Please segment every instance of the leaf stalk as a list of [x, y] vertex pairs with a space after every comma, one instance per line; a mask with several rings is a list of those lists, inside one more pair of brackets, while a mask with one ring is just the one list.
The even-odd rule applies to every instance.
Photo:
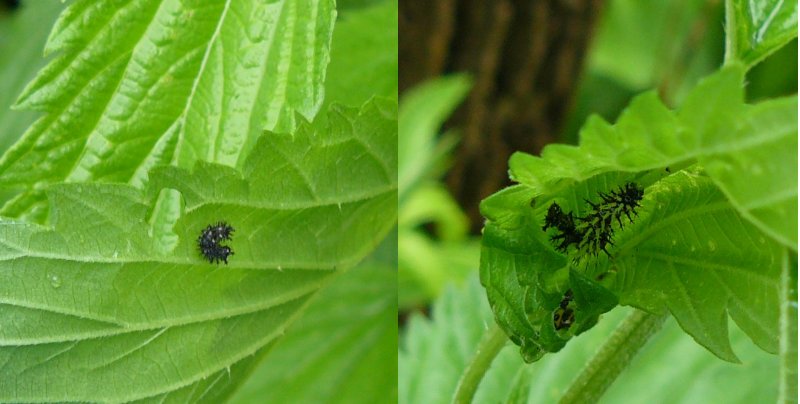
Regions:
[[561, 404], [596, 402], [630, 363], [638, 352], [652, 336], [660, 330], [667, 316], [666, 314], [654, 315], [637, 309], [625, 318], [615, 331], [573, 381], [560, 401]]
[[483, 377], [490, 367], [494, 359], [509, 340], [505, 333], [494, 321], [491, 326], [484, 335], [479, 344], [475, 354], [462, 375], [458, 383], [455, 394], [452, 401], [453, 404], [467, 404], [471, 403], [479, 385]]

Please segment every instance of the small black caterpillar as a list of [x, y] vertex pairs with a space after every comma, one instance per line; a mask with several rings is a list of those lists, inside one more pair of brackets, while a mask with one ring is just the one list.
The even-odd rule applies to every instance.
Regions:
[[640, 207], [639, 203], [642, 199], [644, 192], [637, 184], [630, 182], [609, 193], [599, 193], [601, 201], [596, 203], [586, 200], [592, 210], [585, 216], [575, 218], [572, 212], [565, 213], [557, 203], [553, 202], [549, 208], [545, 218], [544, 232], [551, 227], [557, 229], [558, 233], [550, 237], [558, 251], [565, 253], [571, 245], [582, 251], [596, 256], [601, 250], [610, 256], [606, 247], [613, 244], [613, 235], [612, 220], [616, 219], [621, 229], [623, 225], [622, 220], [623, 215], [632, 221], [631, 214], [636, 215], [636, 208]]
[[545, 220], [545, 224], [542, 228], [543, 232], [552, 227], [557, 229], [560, 233], [551, 237], [551, 241], [558, 242], [557, 249], [565, 253], [569, 245], [578, 244], [582, 241], [583, 237], [577, 230], [572, 212], [565, 214], [559, 205], [553, 202], [549, 208]]
[[231, 236], [235, 229], [224, 221], [221, 221], [216, 224], [209, 225], [203, 230], [198, 238], [198, 246], [202, 255], [211, 263], [223, 261], [226, 265], [229, 256], [234, 254], [230, 247], [219, 244], [224, 240], [231, 240]]
[[574, 321], [574, 311], [568, 307], [570, 302], [573, 300], [573, 293], [571, 289], [568, 289], [565, 293], [563, 298], [559, 304], [559, 306], [554, 312], [554, 316], [553, 320], [556, 331], [571, 327]]

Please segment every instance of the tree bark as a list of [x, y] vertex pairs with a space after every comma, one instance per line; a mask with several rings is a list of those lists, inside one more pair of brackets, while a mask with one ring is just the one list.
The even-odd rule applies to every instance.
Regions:
[[599, 16], [601, 0], [401, 0], [399, 4], [400, 15], [399, 86], [401, 92], [425, 80], [447, 73], [466, 72], [471, 74], [474, 84], [470, 94], [448, 123], [446, 127], [458, 129], [463, 138], [456, 151], [455, 162], [446, 179], [450, 190], [470, 217], [473, 232], [478, 233], [484, 222], [478, 211], [479, 201], [509, 184], [507, 160], [515, 150], [538, 154], [543, 146], [557, 137], [571, 108], [595, 22]]

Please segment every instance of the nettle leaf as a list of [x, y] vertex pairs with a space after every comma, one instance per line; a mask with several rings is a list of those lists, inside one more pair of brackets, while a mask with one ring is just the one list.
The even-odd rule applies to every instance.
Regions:
[[[779, 359], [757, 348], [741, 330], [731, 328], [731, 340], [745, 366], [721, 361], [697, 344], [671, 319], [667, 319], [662, 330], [651, 339], [600, 400], [604, 403], [633, 402], [657, 402], [666, 397], [682, 403], [693, 403], [713, 397], [712, 402], [732, 402], [775, 401], [778, 383], [775, 374]], [[399, 354], [399, 370], [400, 403], [451, 403], [457, 382], [487, 329], [486, 322], [492, 321], [492, 313], [475, 279], [471, 278], [464, 287], [448, 289], [433, 305], [431, 318], [412, 317], [403, 336]], [[557, 402], [583, 368], [592, 358], [632, 308], [620, 307], [604, 315], [602, 322], [579, 336], [580, 343], [569, 344], [557, 355], [544, 356], [536, 365], [529, 366], [524, 363], [512, 345], [504, 347], [494, 360], [478, 387], [474, 402], [533, 403]]]
[[[49, 187], [52, 228], [13, 220], [0, 221], [0, 363], [0, 401], [123, 401], [141, 399], [215, 402], [229, 393], [256, 360], [283, 335], [288, 325], [301, 313], [308, 300], [330, 276], [362, 259], [383, 237], [396, 221], [396, 103], [372, 102], [360, 110], [335, 108], [323, 126], [301, 122], [294, 135], [267, 134], [260, 139], [240, 172], [221, 165], [199, 162], [192, 173], [172, 166], [154, 170], [147, 195], [125, 184], [60, 184]], [[178, 189], [185, 198], [185, 212], [173, 229], [180, 239], [174, 252], [161, 253], [145, 222], [160, 188]], [[196, 242], [202, 228], [222, 219], [236, 228], [229, 245], [235, 250], [229, 265], [208, 264], [198, 252]]]
[[392, 402], [397, 400], [397, 273], [394, 265], [367, 263], [359, 266], [341, 275], [317, 295], [303, 315], [289, 330], [249, 379], [229, 402], [234, 403], [272, 402], [279, 403], [311, 403], [315, 402], [346, 403], [362, 402], [367, 403]]
[[[396, 1], [382, 1], [375, 4], [365, 4], [361, 7], [341, 12], [334, 31], [331, 47], [331, 59], [327, 72], [324, 106], [336, 103], [357, 107], [375, 95], [393, 99], [397, 97], [398, 57], [397, 51], [398, 35], [398, 9]], [[341, 10], [342, 2], [338, 1], [336, 6]]]
[[324, 78], [335, 15], [334, 0], [225, 2], [152, 0], [130, 2], [77, 0], [62, 13], [51, 34], [44, 52], [57, 55], [18, 98], [17, 107], [46, 112], [0, 160], [0, 187], [18, 190], [18, 196], [7, 203], [0, 213], [12, 217], [27, 216], [43, 224], [48, 213], [43, 190], [50, 183], [99, 181], [122, 182], [141, 187], [151, 167], [168, 164], [189, 168], [199, 159], [240, 167], [264, 129], [287, 133], [296, 127], [298, 113], [310, 120], [322, 105]]
[[[796, 248], [797, 160], [797, 97], [791, 97], [749, 106], [743, 103], [743, 68], [733, 65], [700, 82], [677, 113], [666, 108], [653, 92], [637, 97], [613, 126], [594, 116], [582, 129], [580, 146], [553, 145], [545, 148], [540, 158], [517, 152], [510, 160], [511, 178], [521, 183], [496, 193], [482, 202], [481, 211], [488, 220], [484, 230], [481, 258], [481, 278], [498, 321], [528, 362], [537, 360], [547, 352], [559, 351], [569, 339], [593, 326], [600, 314], [621, 303], [656, 312], [669, 309], [687, 333], [722, 359], [736, 360], [727, 340], [727, 312], [760, 347], [772, 353], [777, 351], [779, 259], [781, 248]], [[637, 217], [615, 232], [609, 255], [585, 256], [578, 251], [559, 252], [542, 228], [549, 206], [554, 202], [579, 218], [592, 209], [588, 203], [630, 181], [645, 189]], [[574, 323], [564, 331], [553, 324], [568, 290], [574, 292]], [[749, 259], [730, 260], [745, 254]]]
[[797, 1], [769, 0], [733, 0], [726, 3], [726, 10], [728, 46], [727, 52], [748, 66], [754, 65], [797, 37], [797, 25], [798, 5]]
[[[399, 404], [427, 403], [451, 403], [460, 376], [473, 356], [491, 320], [491, 310], [481, 296], [481, 287], [473, 275], [461, 286], [450, 285], [433, 305], [430, 320], [418, 314], [413, 315], [405, 328], [406, 332], [401, 338], [398, 354], [398, 377]], [[507, 347], [492, 361], [492, 367], [482, 381], [473, 402], [494, 402], [502, 400], [508, 393], [513, 375], [523, 364], [518, 355]]]
[[648, 208], [617, 241], [617, 252], [614, 256], [617, 273], [615, 289], [619, 292], [621, 304], [635, 306], [654, 312], [669, 310], [681, 326], [701, 344], [722, 358], [731, 361], [737, 360], [728, 342], [727, 314], [765, 351], [778, 353], [779, 292], [782, 249], [777, 243], [772, 242], [738, 214], [734, 208], [707, 177], [680, 172], [648, 188], [649, 194], [644, 203]]

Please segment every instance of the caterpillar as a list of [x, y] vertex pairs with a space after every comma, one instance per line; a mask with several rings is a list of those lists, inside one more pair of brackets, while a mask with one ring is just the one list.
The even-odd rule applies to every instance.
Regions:
[[229, 256], [234, 254], [232, 249], [228, 246], [219, 244], [225, 240], [230, 240], [235, 229], [224, 221], [221, 221], [216, 224], [208, 225], [201, 233], [197, 241], [201, 255], [211, 263], [223, 261], [227, 265]]
[[569, 289], [565, 292], [564, 296], [559, 304], [559, 307], [555, 309], [553, 318], [554, 326], [557, 331], [570, 327], [574, 321], [574, 311], [569, 307], [569, 303], [573, 300], [573, 293], [571, 289]]
[[580, 243], [583, 238], [576, 228], [574, 216], [571, 212], [565, 214], [559, 205], [553, 202], [548, 209], [545, 220], [545, 224], [541, 229], [546, 232], [548, 228], [556, 228], [560, 233], [551, 237], [551, 241], [558, 243], [556, 247], [560, 252], [566, 252], [569, 245]]
[[596, 202], [585, 200], [592, 209], [584, 216], [575, 217], [572, 212], [565, 213], [557, 203], [553, 202], [549, 208], [545, 217], [545, 223], [542, 229], [546, 231], [550, 228], [554, 228], [559, 231], [550, 238], [559, 252], [566, 253], [570, 246], [591, 255], [597, 255], [601, 251], [610, 256], [606, 246], [613, 245], [613, 220], [616, 219], [620, 229], [624, 226], [622, 220], [623, 216], [632, 222], [632, 215], [636, 216], [636, 208], [640, 207], [639, 203], [642, 199], [644, 190], [635, 183], [630, 182], [608, 193], [599, 193], [600, 201]]

